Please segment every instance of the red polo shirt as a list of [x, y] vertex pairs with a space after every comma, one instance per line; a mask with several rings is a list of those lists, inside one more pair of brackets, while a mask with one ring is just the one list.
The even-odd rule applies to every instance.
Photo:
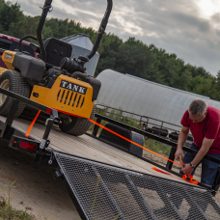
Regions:
[[200, 148], [202, 144], [204, 137], [208, 139], [215, 139], [208, 152], [208, 153], [215, 154], [220, 154], [220, 111], [212, 106], [208, 106], [207, 110], [207, 114], [205, 119], [202, 122], [196, 123], [189, 119], [189, 113], [187, 109], [182, 118], [181, 123], [184, 127], [189, 127], [194, 139], [193, 142], [196, 146]]

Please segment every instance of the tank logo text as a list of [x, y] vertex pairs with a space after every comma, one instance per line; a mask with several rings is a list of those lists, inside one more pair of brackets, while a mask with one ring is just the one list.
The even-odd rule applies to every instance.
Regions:
[[5, 60], [11, 60], [13, 57], [13, 55], [5, 53], [5, 57], [4, 55]]
[[60, 87], [73, 91], [80, 93], [84, 95], [86, 94], [87, 88], [73, 83], [67, 82], [69, 81], [62, 80], [60, 86]]

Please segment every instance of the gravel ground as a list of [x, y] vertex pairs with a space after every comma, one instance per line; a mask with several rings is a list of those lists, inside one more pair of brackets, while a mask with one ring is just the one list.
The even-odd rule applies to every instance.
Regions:
[[32, 154], [29, 154], [9, 148], [6, 143], [1, 140], [0, 145], [0, 196], [5, 196], [8, 192], [9, 185], [13, 184], [13, 187], [11, 189], [11, 201], [12, 207], [21, 210], [28, 210], [28, 212], [34, 214], [38, 220], [45, 219], [62, 220], [66, 219], [75, 220], [80, 219], [80, 218], [62, 180], [60, 179], [54, 179], [53, 176], [55, 170], [49, 167], [39, 165], [35, 165], [33, 162], [34, 158]]

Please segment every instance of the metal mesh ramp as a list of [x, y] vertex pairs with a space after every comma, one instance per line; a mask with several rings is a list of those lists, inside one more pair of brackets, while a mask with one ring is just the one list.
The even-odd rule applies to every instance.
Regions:
[[54, 154], [61, 170], [70, 188], [79, 213], [83, 219], [100, 220], [124, 220], [150, 219], [154, 220], [158, 219], [165, 220], [187, 219], [191, 220], [214, 219], [212, 220], [220, 219], [220, 207], [209, 191], [200, 187], [190, 185], [138, 172], [134, 172], [126, 169], [70, 155], [61, 153], [55, 151]]

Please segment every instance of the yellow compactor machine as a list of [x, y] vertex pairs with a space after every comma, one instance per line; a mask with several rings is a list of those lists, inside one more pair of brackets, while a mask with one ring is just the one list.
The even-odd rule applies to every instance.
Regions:
[[[37, 30], [37, 39], [33, 36], [26, 36], [21, 39], [18, 45], [18, 51], [5, 50], [2, 56], [2, 59], [8, 69], [0, 74], [0, 87], [30, 98], [30, 99], [52, 108], [58, 110], [62, 123], [59, 125], [61, 130], [67, 133], [78, 136], [84, 134], [90, 126], [89, 118], [93, 118], [93, 112], [94, 102], [97, 98], [101, 85], [98, 80], [88, 75], [84, 65], [93, 57], [96, 52], [102, 36], [105, 30], [112, 7], [112, 0], [107, 0], [107, 8], [99, 28], [98, 33], [92, 51], [86, 56], [80, 56], [76, 59], [71, 58], [72, 50], [72, 46], [66, 42], [55, 38], [50, 38], [43, 42], [41, 35], [42, 30], [47, 14], [51, 7], [52, 0], [45, 0]], [[31, 38], [38, 41], [38, 45], [31, 43], [31, 48], [40, 55], [33, 57], [25, 51], [21, 50], [22, 41], [28, 38]], [[0, 115], [7, 115], [14, 99], [1, 95], [0, 98]], [[25, 103], [20, 103], [16, 113], [17, 118], [21, 114], [25, 107]]]

